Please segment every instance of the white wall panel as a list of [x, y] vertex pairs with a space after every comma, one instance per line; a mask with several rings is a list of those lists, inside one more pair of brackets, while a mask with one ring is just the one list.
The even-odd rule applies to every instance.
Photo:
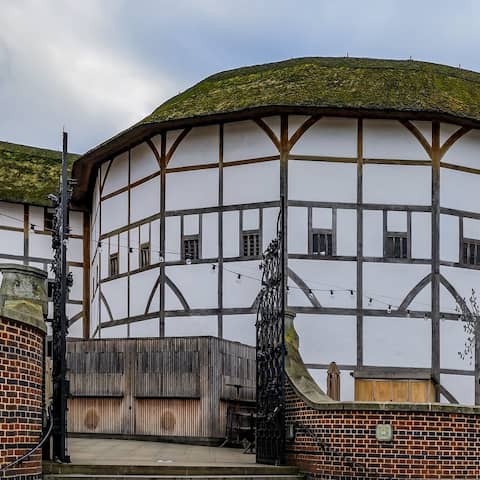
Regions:
[[[180, 300], [177, 294], [173, 291], [169, 285], [166, 285], [165, 290], [165, 311], [176, 310], [185, 310], [185, 309]], [[159, 303], [160, 302], [156, 301], [156, 307], [159, 311]], [[158, 298], [158, 290], [156, 295]], [[150, 311], [154, 311], [153, 307]]]
[[407, 232], [407, 212], [403, 211], [387, 211], [387, 230], [391, 232]]
[[383, 211], [370, 211], [366, 210], [363, 214], [363, 255], [369, 257], [383, 257]]
[[165, 319], [165, 336], [174, 336], [178, 337], [183, 336], [217, 336], [218, 332], [217, 316], [203, 316], [201, 317], [173, 317]]
[[[83, 212], [78, 211], [70, 210], [69, 215], [69, 225], [71, 230], [71, 234], [78, 235], [82, 235], [82, 237], [84, 233], [83, 228]], [[31, 213], [32, 211], [32, 206], [31, 208]]]
[[[440, 274], [445, 277], [455, 289], [461, 298], [465, 298], [468, 302], [472, 292], [472, 288], [476, 290], [476, 292], [480, 292], [480, 271], [466, 268], [440, 266]], [[440, 303], [441, 311], [446, 312], [455, 313], [456, 302], [452, 296], [441, 285], [441, 290]]]
[[440, 202], [442, 207], [457, 209], [476, 212], [479, 198], [480, 184], [480, 175], [457, 171], [441, 168], [440, 175]]
[[464, 238], [475, 239], [480, 239], [480, 220], [473, 219], [469, 218], [464, 218], [463, 221], [463, 234]]
[[160, 260], [160, 220], [154, 220], [151, 224], [150, 234], [151, 248], [151, 260], [152, 264], [158, 263]]
[[263, 231], [262, 235], [263, 245], [263, 250], [265, 250], [269, 244], [277, 235], [277, 221], [279, 212], [279, 208], [275, 207], [273, 208], [269, 208], [263, 209]]
[[256, 124], [252, 121], [244, 121], [242, 122], [228, 123], [224, 125], [224, 161], [227, 162], [268, 156], [279, 155], [278, 150], [264, 131]]
[[322, 156], [347, 157], [356, 157], [357, 153], [357, 122], [355, 119], [324, 117], [319, 120], [304, 133], [293, 147], [291, 151], [292, 154]]
[[0, 226], [8, 226], [18, 228], [23, 228], [24, 218], [24, 209], [23, 205], [3, 202], [0, 202], [0, 212], [2, 212], [2, 215], [0, 215]]
[[199, 215], [185, 215], [183, 220], [184, 222], [184, 235], [195, 235], [199, 233]]
[[165, 259], [168, 261], [172, 261], [179, 260], [181, 256], [180, 255], [180, 233], [180, 217], [167, 217], [165, 220]]
[[335, 361], [339, 364], [352, 364], [356, 363], [356, 317], [333, 315], [312, 315], [298, 314], [294, 321], [296, 330], [299, 336], [299, 341], [300, 353], [305, 363], [328, 363]]
[[70, 266], [68, 269], [72, 274], [73, 278], [73, 284], [70, 290], [69, 297], [68, 295], [69, 300], [83, 300], [83, 268]]
[[375, 365], [384, 366], [429, 368], [431, 363], [431, 321], [417, 318], [375, 317], [365, 317], [363, 329], [364, 355], [364, 365]]
[[256, 330], [255, 325], [256, 319], [256, 315], [223, 315], [223, 338], [229, 340], [240, 342], [244, 344], [255, 346], [256, 342]]
[[[460, 404], [467, 405], [474, 405], [474, 399], [475, 395], [474, 391], [475, 387], [474, 377], [470, 376], [451, 375], [441, 374], [440, 379], [441, 384], [453, 395]], [[446, 401], [442, 401], [442, 403], [450, 403]]]
[[356, 164], [348, 164], [338, 163], [291, 160], [289, 163], [289, 200], [295, 200], [341, 202], [345, 202], [356, 203], [357, 191], [357, 168]]
[[[476, 129], [473, 129], [458, 140], [453, 144], [442, 158], [442, 162], [479, 169], [480, 167], [480, 130]], [[454, 131], [458, 130], [461, 127], [455, 126]], [[442, 130], [445, 130], [444, 125], [442, 125]]]
[[[127, 277], [116, 279], [103, 283], [101, 286], [102, 293], [107, 301], [111, 311], [114, 320], [117, 319], [126, 317], [128, 315], [127, 304], [128, 293], [127, 282]], [[105, 322], [111, 320], [106, 316], [102, 316], [101, 322]]]
[[[35, 230], [44, 230], [44, 208], [42, 207], [29, 206], [29, 222], [35, 226]], [[76, 224], [73, 226], [72, 215], [80, 213], [78, 212], [70, 211], [70, 225], [72, 233], [83, 234], [83, 231], [78, 232], [73, 230], [76, 229]], [[21, 226], [20, 222], [15, 222], [18, 229]], [[0, 215], [0, 221], [3, 221], [3, 215]], [[0, 205], [0, 211], [2, 211], [1, 204]]]
[[[356, 304], [356, 298], [355, 294], [356, 286], [356, 262], [319, 260], [297, 260], [289, 259], [289, 266], [312, 290], [316, 289], [315, 294], [323, 307], [336, 307], [355, 308]], [[330, 293], [330, 289], [337, 290], [332, 297]], [[353, 289], [353, 296], [349, 291]], [[290, 305], [290, 297], [288, 301]]]
[[166, 177], [166, 209], [170, 210], [196, 208], [214, 206], [218, 205], [218, 169], [207, 169], [205, 170], [200, 170], [184, 172], [169, 173]]
[[130, 316], [143, 315], [146, 311], [148, 300], [158, 278], [160, 269], [154, 268], [149, 270], [137, 273], [130, 276]]
[[369, 203], [404, 204], [427, 205], [431, 205], [431, 168], [423, 166], [381, 165], [365, 165], [363, 170], [364, 202]]
[[140, 246], [139, 237], [140, 228], [137, 227], [130, 230], [130, 241], [129, 246], [132, 250], [125, 253], [124, 256], [129, 256], [130, 260], [130, 271], [133, 271], [139, 268], [139, 250]]
[[130, 206], [130, 221], [135, 222], [144, 218], [157, 214], [160, 210], [160, 182], [159, 178], [154, 178], [131, 189]]
[[83, 318], [81, 318], [76, 321], [73, 324], [69, 325], [68, 336], [68, 338], [73, 338], [82, 339], [83, 337]]
[[337, 246], [336, 244], [337, 251], [337, 255], [356, 256], [357, 254], [357, 215], [356, 210], [350, 209], [337, 209], [337, 230], [336, 234]]
[[[47, 258], [53, 258], [53, 253], [51, 246], [52, 239], [50, 235], [34, 234], [32, 231], [29, 237], [29, 255], [34, 257]], [[0, 231], [0, 251], [15, 255], [23, 255], [23, 232], [18, 232]], [[72, 258], [69, 253], [69, 258]], [[69, 245], [71, 240], [70, 238]]]
[[119, 272], [120, 274], [124, 273], [128, 271], [128, 258], [129, 254], [128, 245], [128, 232], [122, 232], [119, 236], [119, 248], [120, 252], [119, 257]]
[[223, 253], [224, 257], [235, 257], [239, 256], [239, 211], [232, 211], [223, 213]]
[[[429, 160], [428, 155], [416, 138], [399, 122], [395, 120], [364, 120], [363, 129], [364, 137], [363, 141], [364, 153], [365, 158], [403, 159], [412, 160]], [[425, 139], [430, 142], [431, 135]]]
[[148, 144], [144, 142], [131, 150], [131, 156], [130, 177], [132, 183], [159, 171], [159, 166], [156, 158], [152, 150]]
[[155, 337], [159, 337], [159, 319], [149, 319], [144, 321], [134, 322], [130, 324], [130, 338]]
[[[261, 286], [261, 272], [258, 267], [259, 263], [252, 261], [246, 261], [242, 262], [229, 262], [224, 264], [223, 289], [223, 300], [224, 308], [243, 307], [251, 307], [256, 298]], [[240, 273], [242, 278], [238, 279], [237, 273]]]
[[170, 266], [166, 267], [166, 273], [170, 279], [174, 282], [185, 298], [191, 309], [204, 308], [216, 308], [218, 305], [218, 289], [217, 272], [212, 270], [211, 265], [207, 264], [193, 264], [191, 265]]
[[308, 115], [289, 115], [288, 118], [288, 137], [291, 138], [292, 136], [302, 124], [310, 118], [310, 116]]
[[120, 194], [103, 201], [101, 208], [101, 233], [104, 234], [128, 224], [128, 195], [126, 191]]
[[332, 208], [312, 208], [312, 228], [331, 229], [332, 227]]
[[205, 127], [197, 127], [192, 129], [181, 142], [169, 162], [168, 168], [173, 168], [212, 163], [217, 163], [219, 160], [219, 125], [214, 125]]
[[458, 262], [459, 260], [459, 221], [458, 217], [442, 214], [440, 217], [440, 260]]
[[307, 254], [308, 252], [308, 210], [304, 207], [288, 207], [288, 253]]
[[228, 205], [233, 204], [260, 202], [279, 200], [279, 161], [269, 161], [260, 163], [234, 166], [225, 168], [223, 172], [224, 180], [224, 204]]
[[[109, 162], [104, 162], [102, 165], [102, 175], [104, 184], [103, 185], [102, 196], [107, 195], [128, 185], [128, 152], [126, 152], [114, 158], [109, 169]], [[105, 180], [104, 174], [107, 175]]]
[[218, 213], [211, 213], [207, 214], [202, 214], [202, 254], [203, 258], [214, 258], [218, 257]]
[[110, 327], [106, 328], [101, 329], [101, 338], [126, 338], [127, 336], [127, 325], [119, 325], [117, 326]]
[[259, 209], [249, 209], [242, 211], [242, 224], [243, 230], [255, 230], [259, 228], [260, 221]]
[[413, 212], [411, 220], [411, 253], [413, 258], [421, 258], [426, 259], [431, 258], [431, 214], [426, 212]]
[[[427, 265], [404, 264], [398, 263], [393, 264], [387, 263], [364, 263], [363, 268], [363, 281], [364, 295], [374, 299], [372, 308], [387, 309], [389, 303], [393, 309], [399, 306], [406, 296], [415, 286], [419, 282], [431, 272], [431, 267]], [[409, 308], [412, 310], [430, 310], [431, 306], [430, 301], [430, 287], [427, 285], [414, 299]], [[379, 299], [378, 305], [375, 299]]]
[[[68, 261], [83, 262], [83, 240], [76, 238], [69, 238], [68, 243]], [[47, 254], [48, 250], [45, 250], [43, 257]], [[51, 238], [50, 241], [51, 243]]]
[[467, 358], [463, 359], [460, 357], [459, 352], [464, 353], [467, 338], [467, 334], [464, 330], [464, 322], [451, 320], [441, 319], [440, 322], [440, 367], [443, 369], [451, 369], [474, 370], [474, 363]]

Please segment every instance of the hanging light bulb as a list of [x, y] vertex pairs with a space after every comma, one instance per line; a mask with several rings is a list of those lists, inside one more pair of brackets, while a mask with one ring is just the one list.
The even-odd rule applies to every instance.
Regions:
[[353, 296], [354, 295], [354, 291], [352, 290], [350, 290], [350, 295]]
[[161, 252], [159, 252], [159, 263], [163, 263], [164, 262], [164, 258], [161, 254]]
[[216, 264], [212, 264], [212, 271], [215, 271], [216, 269], [217, 264], [216, 266]]
[[372, 305], [373, 303], [373, 298], [369, 298], [369, 302], [368, 300], [369, 305]]
[[241, 281], [241, 275], [239, 272], [237, 275], [237, 280], [236, 278], [237, 283], [240, 283]]
[[133, 247], [129, 247], [129, 253], [133, 253]]
[[388, 305], [387, 312], [389, 315], [392, 311], [392, 306], [390, 305]]
[[311, 289], [308, 290], [308, 295], [311, 296], [313, 296], [313, 293]]
[[33, 232], [35, 232], [35, 225], [34, 224], [30, 224], [30, 230]]
[[407, 317], [411, 318], [409, 317], [411, 317], [411, 313], [409, 309], [407, 311]]
[[100, 240], [97, 245], [97, 248], [100, 249], [102, 248], [102, 243]]
[[334, 291], [332, 290], [330, 290], [330, 296], [334, 297], [332, 296], [334, 296]]
[[187, 265], [191, 265], [192, 261], [190, 257], [187, 257], [186, 259], [186, 263]]

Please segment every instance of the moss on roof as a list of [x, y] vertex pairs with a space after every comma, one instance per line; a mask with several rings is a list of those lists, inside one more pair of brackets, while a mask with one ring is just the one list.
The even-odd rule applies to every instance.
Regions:
[[339, 109], [356, 109], [439, 113], [480, 122], [480, 73], [426, 62], [353, 58], [328, 58], [310, 57], [236, 69], [216, 74], [207, 78], [189, 89], [166, 102], [138, 124], [159, 123], [182, 119], [233, 112], [259, 107], [277, 106], [316, 107]]
[[[50, 206], [51, 202], [46, 198], [49, 193], [54, 193], [58, 192], [61, 167], [61, 152], [5, 142], [0, 142], [0, 200], [25, 203], [43, 206]], [[70, 154], [67, 156], [70, 169], [78, 155]]]

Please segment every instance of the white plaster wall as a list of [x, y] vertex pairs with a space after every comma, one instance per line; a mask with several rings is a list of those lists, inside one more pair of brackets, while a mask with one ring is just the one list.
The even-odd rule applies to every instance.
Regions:
[[440, 202], [442, 207], [450, 208], [476, 212], [479, 198], [480, 184], [480, 175], [457, 171], [441, 168], [440, 175]]
[[[29, 206], [28, 210], [29, 212], [29, 222], [35, 226], [35, 230], [44, 230], [44, 208], [42, 207]], [[72, 215], [81, 212], [70, 211], [70, 226], [72, 229], [72, 233], [74, 233], [73, 230], [74, 226], [71, 224], [73, 223], [72, 219]], [[0, 215], [0, 221], [2, 221], [4, 217], [3, 215]], [[21, 226], [20, 222], [16, 222], [17, 224], [17, 228]], [[0, 212], [2, 211], [1, 208], [1, 202], [0, 205]], [[82, 234], [82, 232], [79, 233]]]
[[[363, 137], [364, 158], [420, 160], [429, 160], [428, 155], [416, 138], [399, 122], [395, 120], [364, 120], [363, 125], [364, 139]], [[431, 144], [431, 135], [425, 139]]]
[[103, 201], [101, 207], [101, 233], [104, 234], [121, 227], [125, 226], [128, 222], [128, 195], [126, 191], [120, 194]]
[[329, 162], [319, 162], [311, 161], [289, 160], [289, 200], [323, 201], [332, 202], [343, 202], [356, 203], [357, 191], [357, 168], [356, 164], [348, 164]]
[[223, 212], [223, 254], [225, 258], [231, 257], [235, 257], [239, 256], [239, 211], [232, 211], [228, 212]]
[[[480, 168], [480, 130], [476, 129], [473, 129], [458, 140], [450, 147], [442, 158], [442, 162], [478, 169]], [[461, 127], [456, 126], [452, 129], [443, 127], [446, 124], [442, 124], [442, 131], [450, 133], [451, 130], [455, 131]]]
[[190, 336], [217, 336], [218, 330], [218, 321], [216, 316], [204, 316], [200, 317], [173, 317], [165, 319], [165, 336], [171, 337]]
[[23, 205], [19, 204], [0, 202], [0, 211], [3, 215], [0, 215], [0, 225], [23, 229], [24, 219], [24, 209]]
[[370, 165], [366, 164], [363, 170], [364, 203], [397, 204], [431, 205], [431, 168], [424, 166], [380, 165]]
[[159, 268], [154, 268], [145, 271], [130, 275], [130, 316], [142, 315], [146, 313], [148, 299], [154, 287], [159, 275]]
[[291, 154], [322, 156], [345, 157], [356, 157], [357, 153], [357, 120], [353, 119], [343, 118], [323, 117], [307, 130], [296, 143], [291, 150]]
[[267, 124], [276, 136], [276, 137], [280, 139], [281, 131], [281, 121], [280, 116], [272, 116], [268, 117], [263, 117], [262, 120], [263, 120], [265, 124]]
[[365, 210], [363, 213], [363, 254], [367, 257], [383, 257], [383, 211], [371, 211]]
[[82, 339], [83, 337], [83, 318], [80, 318], [80, 319], [76, 321], [71, 325], [69, 326], [68, 333], [68, 337], [71, 338], [75, 338]]
[[328, 315], [315, 315], [297, 314], [294, 322], [296, 330], [299, 336], [299, 341], [300, 353], [305, 363], [319, 363], [328, 364], [334, 360], [339, 364], [356, 364], [356, 318], [352, 316]]
[[480, 220], [468, 218], [464, 218], [463, 221], [463, 232], [464, 238], [475, 239], [480, 239]]
[[69, 300], [83, 300], [83, 268], [70, 266], [68, 270], [72, 273], [73, 279], [73, 284], [70, 290], [69, 297], [68, 295]]
[[[431, 272], [431, 267], [428, 265], [422, 265], [398, 263], [364, 263], [363, 268], [363, 285], [365, 297], [373, 297], [373, 302], [371, 308], [387, 309], [390, 303], [393, 309], [397, 308], [402, 302], [415, 285]], [[431, 309], [431, 294], [429, 285], [427, 285], [415, 298], [408, 309], [422, 311]], [[369, 300], [364, 297], [364, 304]]]
[[130, 230], [130, 240], [129, 247], [132, 248], [132, 251], [125, 252], [122, 256], [129, 256], [130, 264], [130, 271], [133, 271], [139, 268], [139, 252], [140, 244], [139, 240], [140, 236], [140, 229], [141, 228], [137, 227]]
[[127, 336], [128, 329], [127, 325], [117, 325], [119, 326], [115, 326], [106, 328], [102, 328], [100, 335], [101, 335], [101, 338], [126, 338]]
[[[171, 288], [168, 284], [165, 287], [165, 311], [178, 310], [184, 310], [184, 307], [181, 302], [177, 295]], [[159, 302], [157, 301], [155, 305], [156, 310], [159, 310]], [[152, 304], [151, 311], [155, 311]]]
[[[411, 250], [412, 258], [421, 258], [426, 259], [431, 258], [431, 214], [426, 212], [412, 212], [411, 223]], [[442, 242], [442, 236], [440, 241]]]
[[[83, 212], [72, 210], [70, 210], [69, 215], [69, 223], [71, 234], [76, 235], [83, 235]], [[30, 206], [30, 211], [32, 214], [32, 208], [35, 208]], [[43, 216], [43, 209], [37, 209], [41, 211]]]
[[[111, 162], [104, 162], [101, 167], [102, 173], [102, 181], [103, 182], [102, 196], [107, 195], [128, 185], [128, 151], [112, 159], [110, 168], [108, 168]], [[105, 174], [107, 175], [105, 179]]]
[[183, 217], [184, 227], [184, 235], [194, 235], [199, 234], [200, 219], [199, 215], [186, 215]]
[[215, 206], [218, 204], [218, 169], [207, 169], [184, 172], [180, 172], [170, 173], [166, 175], [166, 209], [171, 210], [195, 208]]
[[[69, 238], [68, 243], [68, 258], [70, 261], [81, 262], [83, 261], [83, 240], [76, 238]], [[50, 252], [50, 248], [45, 248], [44, 246], [43, 255], [41, 256], [45, 256], [49, 257], [48, 252]], [[51, 244], [51, 238], [49, 237], [50, 242]]]
[[[454, 395], [457, 400], [460, 404], [469, 405], [474, 405], [474, 390], [475, 388], [474, 377], [470, 376], [450, 375], [444, 374], [440, 374], [440, 381], [443, 386]], [[444, 400], [442, 403], [450, 403]]]
[[288, 253], [307, 254], [308, 252], [308, 210], [304, 207], [288, 207]]
[[278, 150], [264, 131], [253, 121], [244, 121], [242, 122], [228, 123], [224, 125], [224, 162], [228, 162], [270, 156], [279, 155]]
[[181, 221], [180, 217], [166, 217], [165, 222], [165, 257], [166, 261], [172, 261], [179, 260], [181, 256], [180, 253], [180, 221]]
[[290, 139], [300, 126], [311, 117], [308, 115], [289, 115], [288, 118], [288, 135], [289, 139]]
[[[289, 259], [289, 266], [307, 285], [315, 294], [322, 306], [327, 307], [334, 307], [355, 308], [356, 304], [356, 262], [319, 260], [299, 260]], [[288, 297], [288, 302], [290, 306], [297, 306], [293, 302], [297, 298], [293, 297]], [[331, 289], [334, 290], [334, 295], [329, 294]], [[349, 292], [353, 289], [353, 295]]]
[[217, 308], [218, 304], [218, 275], [217, 271], [212, 270], [211, 265], [207, 264], [193, 264], [189, 265], [170, 266], [166, 267], [166, 275], [174, 282], [185, 298], [191, 309], [204, 308]]
[[407, 212], [403, 211], [387, 211], [387, 230], [391, 232], [407, 232]]
[[[127, 277], [116, 279], [106, 282], [101, 285], [101, 290], [110, 308], [114, 320], [117, 319], [126, 317], [128, 315], [127, 304], [128, 293], [127, 284]], [[103, 316], [100, 321], [105, 322], [110, 320], [107, 315]]]
[[312, 210], [312, 227], [315, 228], [328, 229], [332, 229], [332, 222], [333, 214], [331, 208], [318, 208], [314, 207]]
[[[223, 290], [223, 300], [224, 308], [244, 307], [245, 308], [251, 307], [257, 296], [261, 287], [261, 272], [258, 267], [260, 263], [253, 261], [244, 261], [242, 262], [230, 262], [224, 263]], [[237, 273], [240, 273], [241, 277], [239, 280]]]
[[459, 218], [454, 216], [441, 214], [440, 217], [440, 259], [446, 261], [459, 262]]
[[229, 340], [240, 342], [244, 344], [255, 346], [256, 342], [256, 330], [255, 325], [256, 319], [256, 315], [223, 315], [223, 338]]
[[263, 230], [262, 234], [263, 246], [262, 251], [266, 249], [270, 242], [276, 237], [277, 233], [277, 221], [279, 213], [279, 208], [275, 207], [271, 208], [267, 208], [263, 209]]
[[211, 213], [207, 214], [202, 214], [202, 258], [218, 258], [218, 213]]
[[224, 205], [270, 201], [279, 200], [279, 161], [269, 161], [255, 164], [239, 165], [229, 167], [223, 169], [224, 187]]
[[131, 149], [131, 154], [130, 179], [132, 183], [159, 171], [159, 166], [156, 158], [152, 150], [148, 144], [145, 142]]
[[160, 220], [156, 220], [151, 223], [150, 233], [151, 251], [151, 260], [152, 264], [158, 263], [160, 260]]
[[337, 251], [337, 255], [344, 256], [357, 256], [357, 215], [356, 210], [350, 209], [337, 209], [337, 229], [336, 236], [337, 246], [336, 244]]
[[[460, 296], [461, 298], [465, 298], [468, 304], [473, 289], [478, 293], [480, 290], [480, 271], [472, 269], [454, 267], [440, 266], [440, 274], [445, 277], [452, 285]], [[441, 288], [440, 305], [442, 312], [456, 313], [456, 301], [447, 291], [442, 284]]]
[[131, 222], [135, 222], [145, 218], [159, 213], [160, 209], [160, 182], [159, 178], [154, 178], [131, 189], [130, 206], [130, 218]]
[[[51, 235], [47, 235], [30, 232], [29, 239], [29, 255], [33, 257], [48, 258], [53, 258], [53, 252], [51, 248], [52, 239]], [[0, 231], [0, 251], [7, 252], [11, 254], [23, 255], [23, 232], [14, 232]], [[72, 245], [72, 238], [68, 242], [68, 255], [69, 259], [73, 259], [75, 256], [69, 247]], [[82, 243], [82, 239], [77, 241]], [[80, 255], [80, 261], [82, 260]]]
[[417, 318], [398, 318], [390, 317], [365, 317], [363, 329], [364, 355], [364, 365], [429, 368], [431, 364], [431, 321]]
[[128, 272], [128, 258], [129, 254], [128, 245], [128, 232], [122, 232], [118, 237], [118, 243], [119, 243], [118, 247], [120, 252], [119, 255], [119, 272], [120, 274]]
[[474, 370], [474, 362], [467, 358], [463, 359], [460, 357], [459, 352], [464, 353], [467, 335], [464, 329], [464, 322], [444, 319], [440, 319], [440, 367], [444, 369], [451, 369]]
[[167, 168], [174, 168], [197, 165], [211, 163], [217, 163], [219, 160], [219, 125], [194, 128], [190, 131], [179, 145], [169, 162]]
[[137, 322], [130, 323], [130, 338], [155, 337], [159, 337], [159, 319], [149, 319], [141, 321]]
[[241, 212], [242, 216], [242, 225], [243, 231], [250, 230], [255, 230], [259, 228], [260, 224], [260, 209], [248, 209]]

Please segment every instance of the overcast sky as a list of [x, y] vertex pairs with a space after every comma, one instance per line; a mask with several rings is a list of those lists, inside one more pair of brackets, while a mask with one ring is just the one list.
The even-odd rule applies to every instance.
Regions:
[[250, 0], [0, 0], [0, 140], [59, 149], [62, 127], [70, 133], [70, 151], [82, 153], [148, 114], [165, 100], [211, 74], [226, 69], [302, 56], [352, 56], [386, 58], [412, 58], [452, 65], [480, 71], [480, 0]]

